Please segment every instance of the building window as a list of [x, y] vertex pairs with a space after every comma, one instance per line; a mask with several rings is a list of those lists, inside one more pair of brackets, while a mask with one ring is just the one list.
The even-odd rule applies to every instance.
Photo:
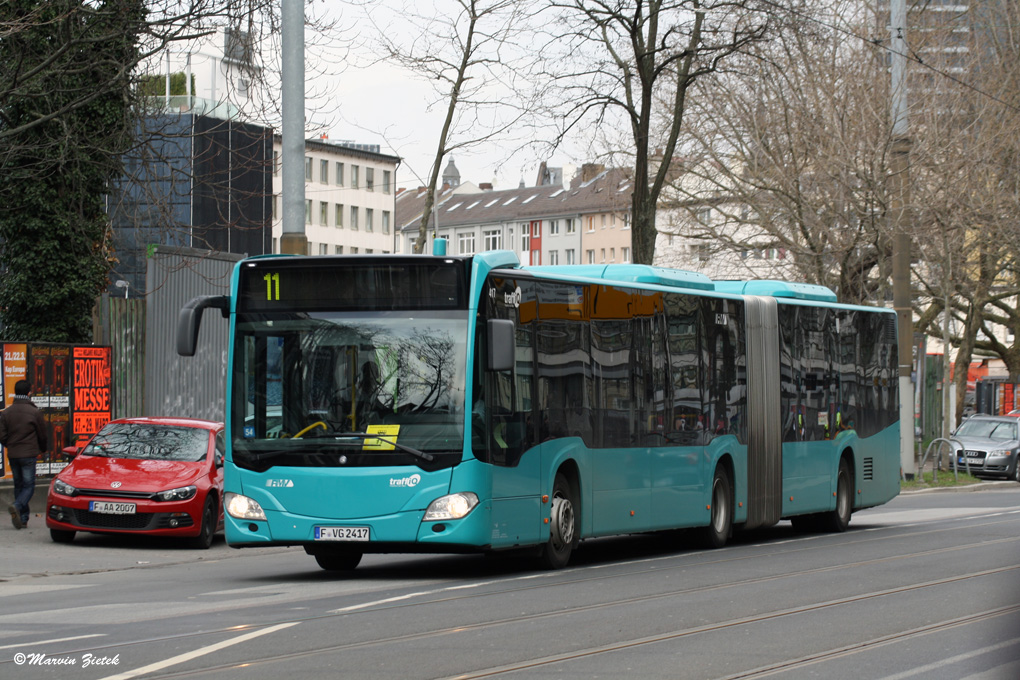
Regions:
[[343, 186], [344, 182], [344, 162], [336, 162], [335, 171], [335, 184], [339, 186]]
[[559, 265], [558, 256], [558, 251], [554, 250], [549, 251], [548, 264], [551, 265]]
[[278, 205], [280, 196], [274, 194], [272, 197], [272, 208], [271, 206], [272, 214], [272, 219], [275, 220], [279, 219]]
[[365, 187], [367, 191], [374, 191], [374, 168], [366, 167], [365, 170]]
[[586, 251], [587, 264], [595, 264], [595, 253], [594, 249], [590, 249]]
[[696, 217], [697, 221], [702, 225], [709, 225], [711, 218], [711, 208], [703, 208], [697, 212]]
[[615, 248], [610, 248], [610, 262], [615, 262]]
[[566, 221], [566, 234], [572, 234], [576, 233], [576, 223], [574, 219], [568, 218]]
[[374, 253], [374, 249], [368, 248], [366, 248], [366, 254], [372, 254]]
[[374, 229], [374, 209], [366, 208], [365, 215], [365, 230], [368, 232], [372, 232]]
[[483, 238], [484, 248], [486, 251], [497, 250], [501, 249], [502, 245], [502, 233], [498, 230], [488, 230], [483, 232]]
[[281, 164], [280, 152], [275, 150], [273, 152], [273, 175], [278, 177], [279, 173]]
[[469, 255], [475, 253], [475, 232], [470, 232], [468, 233], [462, 233], [458, 235], [458, 250], [460, 255]]
[[382, 211], [381, 217], [382, 222], [381, 223], [382, 231], [385, 235], [390, 233], [390, 211]]
[[351, 254], [355, 254], [355, 255], [359, 253], [359, 251], [358, 247], [352, 247], [351, 250]]
[[531, 250], [531, 260], [530, 264], [534, 266], [541, 265], [541, 250]]
[[342, 255], [343, 253], [343, 247], [342, 245], [339, 245], [335, 246], [335, 254], [338, 255]]
[[574, 249], [567, 249], [565, 252], [565, 264], [570, 265], [575, 264], [575, 253]]
[[390, 185], [391, 183], [391, 177], [392, 173], [388, 170], [382, 170], [383, 184], [383, 190], [382, 188], [384, 194], [390, 194], [392, 190]]
[[549, 235], [559, 235], [559, 220], [550, 220], [550, 228]]
[[532, 231], [532, 236], [536, 238], [541, 237], [541, 221], [536, 221], [531, 223]]
[[351, 206], [350, 211], [350, 225], [349, 225], [352, 230], [358, 230], [358, 207], [354, 206]]
[[600, 251], [601, 263], [605, 263], [606, 261], [606, 251], [603, 247]]
[[710, 258], [710, 250], [708, 244], [698, 244], [697, 249], [698, 259], [702, 262], [707, 262]]
[[587, 216], [587, 232], [594, 232], [595, 228], [595, 220], [594, 216]]
[[605, 229], [607, 225], [606, 215], [602, 213], [601, 218], [601, 229]]
[[328, 174], [329, 160], [320, 160], [320, 183], [324, 184], [328, 184]]
[[327, 255], [328, 253], [328, 244], [324, 243], [320, 244], [319, 245], [319, 255]]
[[305, 158], [305, 181], [312, 181], [312, 158], [307, 156]]
[[630, 247], [622, 247], [621, 250], [621, 258], [622, 262], [626, 263], [630, 263]]
[[312, 199], [306, 199], [306, 208], [305, 223], [310, 225], [312, 222]]
[[334, 216], [335, 224], [334, 226], [338, 228], [343, 228], [343, 212], [344, 208], [343, 204], [339, 204], [335, 204]]
[[319, 205], [319, 224], [322, 226], [326, 226], [328, 223], [328, 203], [320, 200]]
[[272, 252], [273, 254], [277, 254], [279, 253], [278, 246], [278, 239], [274, 237], [272, 240]]
[[314, 244], [310, 241], [309, 240], [306, 244], [306, 255], [311, 255], [313, 254], [313, 250]]
[[359, 166], [353, 164], [350, 169], [350, 177], [351, 187], [355, 189], [359, 189]]

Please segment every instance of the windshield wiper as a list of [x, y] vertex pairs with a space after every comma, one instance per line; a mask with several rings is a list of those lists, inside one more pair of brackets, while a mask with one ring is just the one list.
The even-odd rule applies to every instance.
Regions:
[[[431, 454], [399, 443], [387, 435], [358, 432], [347, 432], [343, 433], [331, 433], [327, 435], [320, 435], [310, 438], [319, 441], [329, 438], [340, 444], [345, 440], [355, 440], [360, 442], [370, 439], [377, 439], [391, 445], [395, 448], [427, 462], [433, 462], [435, 457]], [[255, 461], [259, 462], [286, 454], [288, 450], [284, 448], [277, 448], [272, 450], [259, 452], [252, 451], [247, 454]]]
[[370, 439], [381, 441], [424, 461], [431, 462], [435, 459], [433, 455], [399, 443], [388, 435], [380, 434], [372, 434], [360, 432], [347, 432], [329, 435], [335, 440], [350, 439], [355, 439], [363, 441]]

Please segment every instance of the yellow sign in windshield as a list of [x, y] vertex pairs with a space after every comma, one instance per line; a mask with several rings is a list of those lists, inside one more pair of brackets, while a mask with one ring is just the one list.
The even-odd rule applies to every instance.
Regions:
[[400, 424], [378, 424], [376, 425], [369, 425], [365, 431], [369, 434], [381, 435], [386, 438], [365, 438], [363, 446], [363, 450], [387, 451], [395, 449], [394, 443], [395, 443], [399, 432]]

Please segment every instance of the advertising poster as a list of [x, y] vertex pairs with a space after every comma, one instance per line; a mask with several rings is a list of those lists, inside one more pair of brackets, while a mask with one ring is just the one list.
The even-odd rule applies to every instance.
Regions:
[[111, 418], [112, 404], [112, 347], [78, 346], [72, 348], [71, 367], [72, 382], [71, 433], [79, 442], [98, 432]]
[[[23, 343], [9, 343], [3, 345], [3, 387], [4, 407], [9, 406], [13, 400], [15, 383], [19, 380], [25, 379], [27, 375], [27, 345]], [[10, 469], [6, 459], [6, 451], [3, 451], [3, 478], [11, 478]]]

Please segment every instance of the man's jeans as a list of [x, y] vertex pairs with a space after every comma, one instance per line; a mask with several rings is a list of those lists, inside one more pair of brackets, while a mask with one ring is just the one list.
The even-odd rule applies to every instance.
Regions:
[[27, 523], [29, 518], [29, 502], [35, 491], [36, 473], [36, 458], [8, 458], [14, 481], [15, 498], [14, 504], [21, 515], [22, 524]]

